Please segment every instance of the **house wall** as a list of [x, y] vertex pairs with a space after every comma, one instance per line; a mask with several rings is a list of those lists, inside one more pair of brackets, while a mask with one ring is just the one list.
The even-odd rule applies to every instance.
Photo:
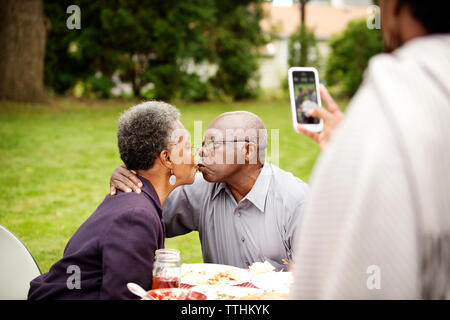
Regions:
[[357, 6], [366, 7], [372, 4], [373, 4], [372, 0], [331, 0], [331, 5], [338, 7], [347, 6]]
[[287, 75], [288, 65], [288, 38], [284, 38], [273, 42], [275, 49], [274, 55], [268, 55], [260, 59], [260, 65], [259, 69], [260, 83], [261, 88], [267, 88], [276, 89], [281, 87], [281, 83], [283, 78]]
[[[272, 56], [265, 56], [260, 59], [259, 73], [260, 77], [260, 87], [263, 89], [280, 89], [282, 86], [282, 82], [287, 76], [287, 72], [290, 66], [288, 64], [288, 37], [283, 37], [282, 39], [272, 42], [276, 49]], [[328, 39], [319, 39], [317, 44], [321, 59], [320, 63], [321, 67], [318, 74], [323, 77], [324, 73], [325, 63], [330, 52], [330, 48], [328, 44]]]

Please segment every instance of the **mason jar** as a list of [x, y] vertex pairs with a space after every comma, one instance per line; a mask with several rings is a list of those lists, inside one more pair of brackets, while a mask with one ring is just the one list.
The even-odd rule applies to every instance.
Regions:
[[180, 284], [181, 276], [181, 268], [180, 251], [173, 249], [159, 249], [155, 251], [155, 257], [152, 274], [153, 278], [152, 283], [152, 289], [171, 288], [179, 288]]

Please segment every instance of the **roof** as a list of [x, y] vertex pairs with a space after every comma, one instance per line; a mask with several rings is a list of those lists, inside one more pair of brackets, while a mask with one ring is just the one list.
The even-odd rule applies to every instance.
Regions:
[[[368, 17], [367, 7], [335, 7], [330, 5], [320, 4], [306, 4], [306, 26], [314, 29], [317, 37], [327, 39], [333, 35], [344, 30], [350, 20]], [[271, 3], [264, 3], [263, 7], [267, 15], [261, 22], [262, 29], [267, 32], [272, 31], [272, 27], [275, 27], [275, 32], [283, 36], [289, 36], [299, 27], [300, 21], [300, 11], [298, 3], [288, 7], [283, 7], [275, 6]]]

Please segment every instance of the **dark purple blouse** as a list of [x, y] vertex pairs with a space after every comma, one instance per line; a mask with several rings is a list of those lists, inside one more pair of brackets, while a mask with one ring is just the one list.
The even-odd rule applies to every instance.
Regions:
[[[134, 299], [138, 297], [129, 292], [126, 286], [127, 282], [134, 282], [146, 289], [151, 289], [152, 283], [152, 272], [155, 250], [164, 248], [165, 226], [162, 217], [162, 208], [157, 194], [150, 182], [143, 177], [139, 177], [143, 183], [142, 194], [118, 192], [116, 196], [108, 195], [91, 216], [82, 224], [69, 241], [64, 251], [63, 258], [54, 264], [48, 272], [31, 281], [28, 299]], [[75, 273], [78, 268], [79, 276]]]

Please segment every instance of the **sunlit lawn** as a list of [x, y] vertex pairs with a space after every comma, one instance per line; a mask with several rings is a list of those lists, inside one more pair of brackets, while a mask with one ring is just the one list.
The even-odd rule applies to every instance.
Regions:
[[[109, 191], [109, 178], [114, 168], [121, 164], [117, 149], [116, 130], [116, 122], [121, 112], [135, 103], [131, 101], [80, 101], [67, 98], [58, 98], [45, 105], [35, 105], [0, 102], [0, 224], [8, 228], [20, 238], [33, 254], [43, 272], [47, 272], [51, 265], [61, 257], [67, 241], [75, 231], [96, 208]], [[194, 121], [203, 121], [203, 132], [211, 120], [220, 113], [233, 110], [247, 110], [255, 113], [263, 119], [269, 131], [269, 140], [272, 133], [279, 135], [279, 165], [307, 182], [312, 168], [319, 151], [318, 147], [307, 138], [295, 133], [292, 128], [288, 102], [244, 102], [242, 103], [213, 103], [181, 104], [177, 105], [182, 113], [182, 121], [193, 136]], [[166, 246], [181, 249], [183, 262], [202, 262], [198, 233], [194, 232], [188, 235], [166, 240]], [[271, 155], [271, 142], [269, 142], [269, 158]]]

